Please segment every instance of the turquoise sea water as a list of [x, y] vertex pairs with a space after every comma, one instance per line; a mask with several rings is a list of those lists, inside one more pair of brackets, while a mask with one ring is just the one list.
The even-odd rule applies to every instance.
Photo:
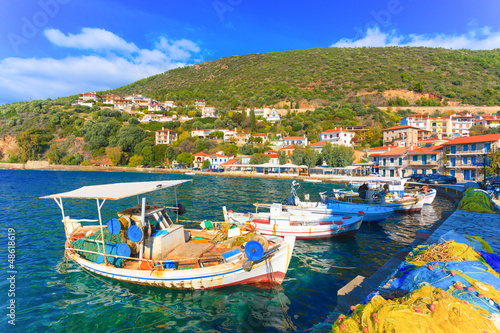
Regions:
[[[386, 222], [375, 225], [362, 225], [355, 238], [317, 241], [297, 241], [288, 273], [282, 286], [275, 289], [264, 289], [252, 286], [240, 286], [204, 291], [167, 290], [124, 283], [104, 278], [95, 278], [71, 263], [66, 264], [63, 250], [65, 241], [60, 209], [52, 199], [39, 199], [40, 196], [71, 190], [86, 185], [165, 179], [193, 179], [192, 183], [181, 185], [178, 191], [178, 201], [188, 207], [184, 219], [199, 220], [203, 219], [222, 220], [222, 205], [235, 211], [254, 211], [253, 202], [268, 203], [285, 201], [292, 181], [204, 176], [194, 176], [142, 173], [31, 171], [0, 170], [0, 305], [1, 331], [38, 332], [130, 332], [135, 331], [202, 332], [271, 332], [292, 331], [290, 325], [303, 332], [322, 320], [336, 307], [336, 291], [357, 275], [370, 276], [396, 252], [413, 241], [416, 230], [430, 225], [440, 217], [441, 211], [451, 209], [451, 202], [444, 198], [437, 198], [432, 206], [425, 206], [421, 214], [394, 214]], [[64, 201], [66, 214], [75, 218], [96, 218], [96, 202], [91, 200], [68, 200]], [[136, 203], [135, 197], [125, 201], [109, 201], [104, 204], [103, 220], [115, 217], [114, 212]], [[9, 273], [8, 250], [9, 227], [15, 230], [15, 274]], [[318, 192], [332, 189], [332, 184], [302, 183], [303, 188], [310, 193], [312, 200], [319, 200]], [[175, 203], [173, 191], [165, 190], [148, 197], [149, 201], [168, 205]], [[8, 324], [9, 304], [15, 299], [15, 326]], [[9, 295], [12, 280], [7, 280], [11, 275], [15, 276], [15, 296]]]

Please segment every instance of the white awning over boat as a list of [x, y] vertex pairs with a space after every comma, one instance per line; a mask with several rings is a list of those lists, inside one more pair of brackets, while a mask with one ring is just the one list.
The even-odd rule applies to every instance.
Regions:
[[343, 182], [347, 181], [356, 182], [375, 182], [394, 183], [398, 183], [405, 184], [408, 179], [407, 178], [391, 177], [367, 177], [346, 176], [344, 177], [339, 177], [331, 179], [333, 181], [339, 181]]
[[160, 181], [138, 182], [120, 183], [100, 185], [86, 186], [80, 188], [72, 191], [56, 194], [40, 197], [43, 198], [66, 198], [89, 199], [100, 199], [117, 200], [146, 193], [177, 186], [186, 182], [190, 182], [193, 180], [171, 180], [167, 181]]

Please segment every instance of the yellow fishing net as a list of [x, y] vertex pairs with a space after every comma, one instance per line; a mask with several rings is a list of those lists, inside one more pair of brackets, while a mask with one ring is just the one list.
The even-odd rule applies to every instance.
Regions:
[[475, 189], [470, 188], [466, 190], [458, 208], [460, 210], [471, 212], [483, 213], [496, 214], [493, 202], [492, 201], [488, 194], [483, 191]]
[[377, 294], [365, 305], [357, 305], [350, 317], [340, 316], [332, 327], [332, 332], [406, 332], [410, 333], [421, 332], [450, 333], [462, 332], [466, 333], [479, 332], [500, 332], [499, 328], [487, 317], [490, 313], [480, 308], [474, 308], [467, 301], [461, 300], [440, 289], [427, 285], [412, 292], [403, 298], [391, 300], [386, 300]]

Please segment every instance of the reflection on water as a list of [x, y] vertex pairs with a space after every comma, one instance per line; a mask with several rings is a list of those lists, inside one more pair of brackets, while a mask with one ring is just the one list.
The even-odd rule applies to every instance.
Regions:
[[[291, 331], [289, 321], [299, 330], [304, 330], [321, 321], [336, 307], [336, 291], [357, 275], [370, 276], [389, 259], [391, 255], [413, 241], [416, 230], [428, 227], [440, 217], [441, 211], [451, 209], [451, 202], [442, 198], [431, 206], [425, 206], [421, 214], [395, 214], [382, 224], [362, 225], [355, 238], [326, 240], [298, 241], [283, 285], [273, 289], [265, 289], [252, 286], [237, 286], [221, 289], [196, 291], [170, 290], [135, 285], [89, 275], [70, 262], [67, 267], [63, 256], [64, 234], [60, 211], [53, 200], [39, 200], [40, 196], [74, 189], [86, 185], [133, 181], [146, 181], [158, 179], [188, 179], [183, 175], [140, 174], [132, 173], [21, 171], [0, 170], [0, 192], [6, 200], [0, 200], [0, 209], [6, 214], [0, 215], [0, 239], [6, 239], [8, 227], [15, 227], [17, 244], [16, 263], [18, 269], [16, 289], [17, 314], [16, 328], [25, 331], [103, 332], [150, 331], [211, 332], [278, 332]], [[188, 220], [222, 220], [222, 206], [238, 211], [254, 211], [253, 202], [267, 203], [282, 202], [288, 196], [291, 180], [248, 179], [208, 176], [195, 176], [192, 183], [180, 185], [177, 199], [187, 207], [188, 211], [182, 218]], [[87, 200], [64, 200], [66, 213], [75, 218], [96, 218], [95, 202]], [[311, 200], [319, 200], [319, 192], [332, 189], [330, 184], [302, 183], [303, 188], [311, 195]], [[174, 199], [173, 191], [158, 191], [148, 198], [149, 202], [171, 205]], [[106, 220], [114, 216], [113, 212], [123, 208], [124, 202], [107, 201], [104, 208], [112, 211], [102, 216]], [[0, 250], [1, 272], [6, 273], [7, 252], [5, 246]], [[0, 279], [0, 290], [6, 290], [7, 279]], [[137, 204], [137, 198], [128, 198], [126, 205]], [[7, 302], [7, 293], [0, 293], [2, 304]], [[7, 316], [2, 316], [0, 324], [6, 325]], [[189, 227], [198, 225], [190, 222]]]

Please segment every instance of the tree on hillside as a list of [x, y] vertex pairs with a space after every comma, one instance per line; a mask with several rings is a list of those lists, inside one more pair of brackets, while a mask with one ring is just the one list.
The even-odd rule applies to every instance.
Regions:
[[121, 147], [106, 147], [106, 154], [113, 164], [113, 166], [116, 166], [120, 164], [123, 156], [123, 152]]
[[268, 155], [261, 153], [256, 153], [258, 154], [253, 154], [249, 162], [251, 164], [263, 164], [269, 162], [270, 158]]
[[469, 130], [471, 136], [484, 135], [489, 134], [489, 129], [482, 125], [472, 125]]
[[239, 149], [240, 154], [245, 155], [252, 155], [254, 151], [253, 146], [254, 145], [248, 144], [244, 144], [246, 145], [242, 145]]
[[141, 165], [142, 165], [143, 161], [143, 157], [138, 155], [135, 155], [131, 157], [129, 161], [129, 166], [134, 167]]
[[293, 164], [298, 165], [302, 165], [304, 164], [305, 150], [304, 148], [296, 146], [293, 153], [290, 158], [292, 163]]
[[48, 130], [37, 128], [32, 128], [32, 129], [19, 133], [16, 139], [18, 145], [20, 150], [20, 159], [22, 163], [24, 163], [29, 160], [37, 160], [41, 155], [49, 146], [49, 142], [53, 137]]
[[344, 167], [352, 164], [354, 160], [354, 153], [353, 149], [342, 145], [332, 145], [328, 143], [323, 147], [322, 156], [323, 160], [325, 161], [328, 167]]
[[124, 152], [133, 152], [136, 145], [140, 143], [146, 136], [146, 133], [138, 126], [131, 125], [129, 126], [124, 126], [119, 129], [117, 136], [117, 145], [122, 147]]
[[278, 160], [280, 165], [283, 165], [287, 163], [287, 157], [284, 151], [279, 151], [278, 154]]
[[252, 109], [250, 112], [250, 126], [252, 131], [257, 131], [256, 119], [254, 110]]
[[308, 166], [310, 168], [312, 168], [316, 166], [318, 161], [320, 157], [320, 154], [310, 147], [306, 147], [304, 154], [304, 164]]
[[194, 158], [190, 153], [184, 152], [180, 154], [179, 154], [176, 159], [177, 162], [182, 164], [183, 162], [186, 166], [190, 166], [193, 164]]
[[61, 164], [62, 161], [64, 157], [65, 153], [59, 146], [57, 143], [53, 143], [52, 145], [51, 143], [49, 150], [47, 154], [48, 159], [51, 164]]

